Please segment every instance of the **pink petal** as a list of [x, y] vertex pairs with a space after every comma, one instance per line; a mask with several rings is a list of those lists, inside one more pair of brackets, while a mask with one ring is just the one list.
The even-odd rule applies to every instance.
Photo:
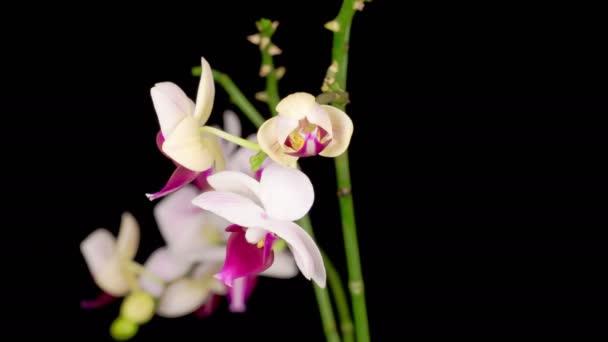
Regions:
[[119, 298], [104, 292], [103, 293], [102, 291], [96, 299], [88, 300], [82, 300], [80, 303], [81, 308], [86, 309], [96, 309], [102, 307], [111, 303], [117, 299]]
[[232, 232], [227, 244], [226, 260], [223, 267], [218, 274], [216, 278], [224, 282], [227, 286], [232, 287], [235, 279], [251, 275], [255, 275], [265, 270], [270, 267], [274, 259], [274, 255], [272, 251], [272, 246], [277, 238], [272, 234], [267, 234], [265, 238], [265, 243], [263, 248], [258, 248], [256, 244], [252, 244], [248, 243], [245, 237], [245, 229], [237, 225], [232, 225], [225, 230]]
[[193, 181], [192, 184], [200, 191], [208, 190], [209, 189], [209, 185], [207, 179], [214, 172], [214, 168], [213, 167], [211, 168], [200, 173], [199, 173]]
[[[179, 189], [195, 180], [199, 174], [199, 172], [190, 170], [182, 166], [178, 166], [164, 187], [158, 192], [151, 194], [146, 194], [146, 195], [150, 201], [160, 198], [169, 194]], [[202, 172], [205, 173], [210, 170], [206, 170]]]
[[227, 296], [229, 303], [229, 310], [232, 312], [246, 312], [246, 302], [249, 297], [252, 293], [255, 286], [257, 282], [257, 276], [249, 276], [235, 279], [233, 287], [229, 289]]

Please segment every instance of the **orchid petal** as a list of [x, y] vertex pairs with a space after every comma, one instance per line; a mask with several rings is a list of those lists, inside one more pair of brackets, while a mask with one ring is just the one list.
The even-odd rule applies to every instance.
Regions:
[[245, 237], [245, 232], [243, 228], [235, 225], [231, 228], [236, 228], [231, 235], [227, 243], [227, 248], [226, 259], [224, 265], [219, 273], [216, 277], [228, 286], [232, 287], [235, 280], [239, 278], [248, 276], [255, 275], [267, 269], [272, 264], [274, 256], [272, 249], [272, 245], [276, 238], [271, 234], [267, 234], [265, 240], [264, 247], [260, 248], [255, 244], [249, 243]]
[[332, 123], [330, 118], [327, 112], [323, 106], [316, 104], [306, 117], [309, 123], [314, 124], [323, 129], [332, 137]]
[[149, 272], [165, 282], [171, 282], [185, 275], [192, 264], [179, 258], [172, 254], [167, 247], [161, 247], [154, 251], [149, 257], [144, 265], [146, 272], [142, 273], [140, 277], [140, 284], [142, 288], [152, 295], [158, 297], [161, 295], [165, 284], [159, 284], [157, 279], [148, 275]]
[[287, 251], [276, 253], [274, 255], [274, 261], [272, 265], [266, 270], [260, 273], [261, 276], [283, 279], [293, 278], [299, 274], [299, 270], [291, 253]]
[[217, 191], [208, 191], [197, 196], [191, 203], [203, 209], [210, 211], [232, 223], [245, 227], [256, 226], [263, 226], [263, 218], [265, 214], [262, 208], [256, 204], [250, 199], [234, 193]]
[[171, 134], [181, 121], [192, 113], [194, 109], [194, 104], [180, 88], [176, 84], [169, 82], [162, 82], [155, 85], [150, 92], [155, 110], [159, 120], [160, 128], [165, 137]]
[[284, 98], [277, 104], [276, 109], [279, 115], [291, 117], [297, 120], [303, 119], [311, 112], [313, 108], [316, 104], [315, 97], [310, 94], [302, 92], [298, 92], [290, 95]]
[[80, 248], [86, 263], [93, 278], [98, 287], [108, 294], [116, 297], [120, 297], [126, 294], [129, 290], [129, 285], [121, 271], [120, 263], [120, 259], [117, 254], [117, 250], [116, 241], [113, 235], [105, 229], [97, 229], [81, 242]]
[[209, 149], [199, 130], [200, 126], [196, 120], [191, 116], [187, 116], [177, 125], [170, 135], [164, 134], [165, 140], [163, 144], [162, 149], [171, 159], [183, 166], [194, 171], [201, 171], [206, 170], [213, 166], [214, 158], [213, 151]]
[[210, 292], [205, 282], [186, 278], [182, 278], [168, 285], [159, 300], [157, 310], [157, 314], [162, 317], [173, 318], [183, 316], [193, 312], [203, 304], [208, 299]]
[[285, 153], [282, 146], [283, 146], [284, 141], [279, 141], [277, 135], [277, 125], [279, 117], [273, 117], [262, 124], [258, 130], [257, 135], [258, 143], [260, 147], [271, 159], [280, 164], [290, 167], [296, 167], [298, 158]]
[[298, 120], [291, 117], [283, 116], [277, 116], [276, 123], [275, 133], [277, 141], [283, 146], [288, 137], [294, 130], [298, 128], [299, 124]]
[[169, 179], [164, 187], [159, 191], [155, 193], [151, 194], [146, 194], [147, 198], [152, 201], [165, 196], [178, 190], [188, 184], [192, 182], [201, 174], [205, 174], [212, 168], [201, 173], [202, 172], [193, 171], [182, 166], [177, 166], [176, 170], [173, 173]]
[[119, 256], [124, 260], [132, 260], [135, 256], [138, 249], [140, 237], [140, 227], [134, 216], [128, 212], [122, 214], [120, 226], [116, 244], [116, 249]]
[[243, 173], [235, 171], [222, 171], [224, 172], [219, 172], [212, 175], [207, 179], [208, 182], [214, 190], [218, 191], [235, 193], [245, 197], [253, 201], [257, 204], [260, 204], [260, 184], [253, 178]]
[[223, 296], [214, 294], [211, 294], [211, 295], [203, 305], [194, 312], [197, 317], [202, 319], [208, 317], [218, 308]]
[[[250, 160], [251, 157], [255, 155], [255, 152], [249, 149], [245, 148], [239, 148], [233, 153], [227, 157], [226, 162], [226, 170], [233, 171], [241, 172], [251, 176], [252, 174]], [[253, 134], [247, 137], [247, 141], [257, 142], [256, 134]], [[263, 165], [270, 159], [266, 159]]]
[[[230, 110], [226, 110], [223, 114], [223, 121], [224, 131], [232, 135], [240, 137], [242, 133], [241, 123], [237, 115], [234, 111]], [[231, 145], [236, 146], [235, 143]]]
[[279, 237], [284, 239], [294, 256], [297, 265], [303, 275], [309, 280], [312, 278], [320, 287], [324, 288], [326, 284], [326, 271], [320, 251], [313, 239], [297, 224], [289, 221], [282, 221], [269, 219], [264, 222], [264, 228], [270, 232], [274, 233]]
[[268, 215], [274, 219], [294, 221], [306, 215], [312, 206], [314, 201], [314, 191], [313, 186], [309, 178], [301, 171], [297, 169], [285, 167], [274, 164], [265, 168], [262, 174], [260, 184], [260, 198]]
[[201, 57], [201, 73], [194, 112], [194, 117], [199, 124], [199, 125], [203, 125], [208, 121], [214, 104], [215, 88], [211, 67], [205, 58]]
[[349, 116], [344, 112], [332, 106], [326, 105], [321, 106], [327, 111], [332, 124], [332, 139], [328, 146], [322, 151], [319, 154], [326, 157], [335, 157], [340, 155], [345, 152], [349, 145], [354, 130], [353, 123]]
[[202, 139], [203, 143], [206, 147], [213, 158], [214, 166], [214, 171], [219, 172], [225, 170], [225, 160], [223, 152], [220, 144], [220, 140], [218, 137], [208, 133], [202, 134]]

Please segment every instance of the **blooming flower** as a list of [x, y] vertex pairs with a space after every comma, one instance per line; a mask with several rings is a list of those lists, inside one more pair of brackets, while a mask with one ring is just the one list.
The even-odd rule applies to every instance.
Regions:
[[82, 241], [80, 246], [81, 252], [95, 282], [104, 293], [98, 300], [90, 301], [83, 301], [82, 306], [86, 308], [92, 308], [102, 305], [115, 298], [124, 296], [132, 289], [136, 279], [133, 271], [129, 268], [129, 264], [136, 254], [138, 249], [140, 234], [139, 225], [133, 216], [126, 211], [122, 216], [118, 237], [116, 238], [106, 229], [101, 228], [94, 231]]
[[276, 162], [289, 167], [295, 167], [298, 158], [319, 155], [327, 157], [335, 157], [340, 155], [348, 148], [353, 131], [353, 123], [347, 114], [335, 107], [316, 103], [314, 96], [307, 93], [299, 92], [290, 95], [281, 100], [276, 107], [278, 115], [266, 121], [259, 129], [257, 135], [258, 142], [263, 151], [271, 157]]
[[296, 169], [283, 167], [273, 163], [264, 169], [259, 182], [247, 175], [233, 171], [223, 171], [209, 177], [208, 182], [214, 190], [205, 192], [196, 197], [191, 203], [212, 212], [234, 224], [229, 229], [231, 236], [227, 246], [226, 262], [217, 277], [229, 286], [234, 286], [235, 279], [260, 273], [273, 264], [274, 254], [271, 246], [277, 238], [283, 239], [293, 254], [297, 265], [303, 275], [308, 279], [313, 279], [319, 286], [324, 287], [326, 282], [326, 273], [321, 254], [313, 239], [298, 225], [294, 221], [304, 216], [310, 209], [314, 200], [314, 192], [311, 182], [305, 174]]
[[157, 145], [166, 156], [173, 160], [176, 165], [176, 169], [166, 184], [160, 191], [153, 194], [147, 194], [148, 198], [153, 200], [166, 195], [191, 182], [198, 184], [205, 184], [204, 180], [213, 170], [213, 165], [217, 169], [223, 169], [223, 157], [219, 149], [217, 138], [209, 133], [200, 133], [200, 127], [206, 124], [210, 116], [214, 102], [215, 88], [211, 68], [205, 59], [201, 58], [202, 72], [195, 104], [176, 84], [169, 82], [157, 83], [151, 90], [152, 101], [160, 124], [160, 131], [157, 137]]

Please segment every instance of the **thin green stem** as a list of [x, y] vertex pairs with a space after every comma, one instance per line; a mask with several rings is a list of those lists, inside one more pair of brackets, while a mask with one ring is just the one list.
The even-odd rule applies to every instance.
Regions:
[[256, 143], [228, 133], [220, 129], [210, 126], [204, 126], [200, 127], [200, 131], [205, 133], [209, 133], [217, 136], [221, 138], [246, 148], [257, 152], [261, 151], [260, 146]]
[[213, 71], [214, 80], [221, 85], [230, 97], [230, 99], [249, 119], [257, 128], [266, 120], [264, 118], [257, 110], [253, 105], [243, 94], [231, 79], [228, 75], [216, 70]]
[[328, 278], [328, 283], [334, 299], [337, 309], [340, 321], [340, 329], [344, 342], [354, 342], [353, 328], [352, 317], [351, 319], [349, 304], [344, 290], [344, 286], [340, 278], [340, 276], [330, 259], [324, 252], [322, 252], [324, 261], [326, 267]]
[[268, 105], [270, 112], [274, 115], [276, 115], [276, 107], [280, 99], [278, 89], [278, 81], [280, 77], [279, 72], [275, 69], [273, 56], [281, 53], [280, 49], [272, 43], [271, 39], [278, 26], [278, 21], [272, 21], [266, 18], [263, 18], [256, 22], [256, 24], [259, 34], [249, 36], [253, 39], [249, 40], [259, 46], [262, 60], [260, 72], [260, 76], [265, 77], [266, 79], [265, 95], [263, 99]]
[[266, 76], [266, 93], [268, 97], [267, 102], [269, 109], [272, 115], [277, 115], [276, 107], [280, 99], [278, 91], [278, 79], [274, 65], [273, 57], [268, 51], [269, 46], [262, 50], [262, 66], [266, 65], [270, 67], [270, 72]]
[[[315, 294], [320, 312], [325, 335], [328, 342], [340, 342], [341, 340], [336, 328], [336, 323], [328, 291], [315, 284], [313, 284]], [[314, 239], [314, 235], [310, 219], [308, 215], [307, 215], [298, 221], [305, 231]]]
[[[358, 342], [366, 342], [370, 341], [368, 321], [363, 280], [355, 221], [353, 201], [351, 191], [351, 183], [349, 165], [348, 150], [340, 156], [335, 159], [335, 165], [342, 225], [349, 278], [349, 288], [351, 296], [354, 316], [356, 337]], [[332, 52], [332, 59], [337, 65], [335, 80], [339, 89], [346, 91], [349, 41], [352, 21], [355, 11], [355, 0], [344, 0], [336, 19], [338, 30], [334, 30]], [[336, 104], [337, 108], [344, 109], [344, 104]]]

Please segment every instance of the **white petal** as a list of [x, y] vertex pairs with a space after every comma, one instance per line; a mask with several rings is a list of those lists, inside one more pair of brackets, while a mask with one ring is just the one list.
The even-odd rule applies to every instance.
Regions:
[[204, 221], [205, 213], [199, 208], [195, 206], [190, 202], [200, 193], [193, 185], [186, 185], [186, 186], [164, 197], [154, 208], [154, 216], [161, 234], [166, 243], [170, 246], [177, 245], [181, 246], [180, 242], [184, 240], [182, 237], [185, 233], [193, 230], [200, 229]]
[[125, 260], [132, 260], [135, 256], [138, 249], [140, 238], [140, 230], [139, 225], [133, 215], [128, 212], [122, 213], [122, 217], [117, 240], [117, 253]]
[[209, 289], [205, 281], [194, 280], [187, 278], [183, 278], [169, 285], [159, 299], [157, 310], [158, 315], [164, 317], [171, 318], [183, 316], [193, 312], [201, 306], [206, 301], [209, 296]]
[[325, 108], [317, 104], [313, 108], [308, 114], [306, 118], [309, 122], [318, 126], [324, 129], [331, 137], [333, 129], [332, 128], [332, 124], [329, 116]]
[[229, 192], [235, 193], [246, 197], [259, 204], [260, 202], [260, 183], [253, 178], [243, 173], [235, 171], [225, 171], [221, 172], [215, 173], [207, 178], [207, 181], [216, 191]]
[[[254, 174], [251, 170], [250, 158], [255, 155], [255, 152], [249, 149], [245, 148], [238, 148], [234, 153], [227, 158], [226, 163], [226, 170], [241, 172], [251, 176]], [[248, 141], [256, 141], [255, 135], [248, 137]]]
[[296, 169], [273, 164], [265, 168], [262, 174], [260, 185], [260, 198], [267, 213], [273, 219], [294, 221], [306, 215], [312, 206], [314, 199], [314, 190], [311, 181], [303, 172]]
[[90, 273], [94, 275], [99, 273], [104, 267], [116, 254], [116, 242], [114, 237], [107, 229], [97, 229], [87, 236], [81, 243], [80, 248]]
[[291, 167], [296, 167], [298, 158], [285, 153], [283, 149], [283, 142], [279, 142], [277, 135], [277, 127], [278, 117], [273, 117], [262, 124], [258, 130], [257, 135], [258, 144], [265, 153], [273, 160], [279, 164]]
[[203, 137], [199, 130], [200, 126], [196, 120], [192, 117], [188, 116], [181, 121], [169, 135], [165, 135], [165, 141], [161, 149], [171, 158], [178, 163], [191, 170], [196, 171], [203, 171], [208, 169], [213, 165], [214, 159], [213, 151], [211, 151], [203, 139]]
[[170, 82], [165, 82], [161, 83], [157, 83], [150, 91], [154, 108], [158, 117], [161, 131], [165, 137], [169, 135], [183, 118], [192, 114], [194, 109], [194, 104], [178, 86]]
[[241, 137], [242, 132], [241, 124], [238, 115], [234, 111], [230, 110], [226, 110], [223, 114], [223, 121], [224, 131], [235, 136]]
[[161, 247], [154, 251], [149, 257], [144, 265], [146, 272], [141, 274], [140, 279], [140, 284], [142, 288], [152, 295], [157, 297], [161, 294], [165, 284], [157, 282], [159, 280], [148, 275], [150, 273], [166, 282], [171, 282], [185, 275], [189, 270], [192, 264], [181, 259], [172, 254], [167, 247]]
[[308, 115], [311, 111], [314, 105], [316, 104], [314, 96], [310, 94], [302, 92], [298, 92], [290, 95], [282, 99], [277, 105], [276, 109], [279, 115], [284, 116], [288, 116], [298, 120], [302, 119]]
[[327, 112], [332, 124], [332, 140], [328, 146], [321, 152], [319, 154], [326, 157], [335, 157], [340, 155], [345, 152], [349, 145], [354, 129], [352, 121], [346, 113], [334, 107], [327, 105], [322, 106]]
[[201, 194], [193, 200], [193, 204], [214, 213], [230, 222], [244, 227], [259, 226], [262, 221], [265, 214], [262, 209], [249, 198], [234, 193], [215, 191], [209, 191]]
[[324, 288], [326, 284], [326, 272], [320, 251], [313, 239], [298, 225], [289, 221], [269, 220], [264, 221], [263, 227], [267, 230], [276, 234], [286, 242], [294, 256], [297, 265], [303, 275], [308, 279], [313, 279], [320, 287]]
[[276, 120], [277, 121], [276, 126], [276, 134], [279, 144], [284, 145], [287, 138], [299, 125], [299, 121], [291, 117], [283, 116], [278, 116]]
[[273, 264], [266, 270], [259, 275], [270, 277], [285, 279], [292, 278], [296, 276], [299, 271], [294, 259], [291, 253], [286, 250], [275, 254]]
[[226, 257], [226, 247], [223, 245], [219, 245], [217, 246], [206, 246], [196, 249], [191, 249], [183, 251], [179, 251], [179, 256], [184, 260], [193, 263], [205, 262], [218, 263], [223, 263]]
[[211, 113], [214, 102], [215, 91], [215, 87], [211, 68], [208, 62], [201, 56], [201, 63], [202, 71], [198, 89], [194, 113], [194, 117], [200, 125], [204, 125], [208, 120]]
[[203, 143], [209, 151], [213, 157], [214, 169], [215, 172], [223, 171], [225, 168], [225, 161], [224, 154], [222, 150], [220, 142], [220, 138], [208, 133], [202, 134]]

